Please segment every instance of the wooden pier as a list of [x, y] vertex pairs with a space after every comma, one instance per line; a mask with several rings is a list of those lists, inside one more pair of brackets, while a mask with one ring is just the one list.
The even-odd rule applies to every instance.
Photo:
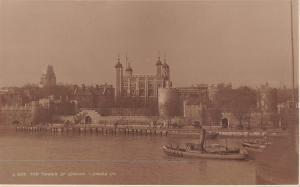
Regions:
[[108, 127], [69, 127], [71, 128], [63, 127], [55, 127], [33, 126], [17, 126], [16, 128], [16, 132], [25, 133], [41, 133], [62, 134], [84, 134], [99, 135], [126, 136], [168, 136], [168, 130], [164, 129], [146, 128], [136, 128], [120, 127], [116, 128]]

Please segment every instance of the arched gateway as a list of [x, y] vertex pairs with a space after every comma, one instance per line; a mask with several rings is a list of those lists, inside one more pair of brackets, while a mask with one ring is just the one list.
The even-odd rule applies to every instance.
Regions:
[[90, 116], [86, 116], [85, 119], [85, 124], [91, 124], [92, 122], [92, 118]]

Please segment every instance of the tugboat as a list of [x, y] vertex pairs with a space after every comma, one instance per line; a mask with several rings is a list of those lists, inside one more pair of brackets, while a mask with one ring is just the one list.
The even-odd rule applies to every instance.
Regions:
[[235, 149], [231, 149], [231, 150], [226, 147], [218, 145], [209, 145], [204, 148], [204, 146], [206, 130], [201, 128], [200, 131], [200, 143], [198, 144], [191, 143], [187, 143], [185, 148], [181, 148], [178, 146], [166, 146], [166, 145], [162, 147], [163, 151], [168, 155], [180, 157], [192, 157], [196, 158], [213, 159], [237, 160], [243, 160], [247, 158], [248, 154], [247, 150], [243, 148]]

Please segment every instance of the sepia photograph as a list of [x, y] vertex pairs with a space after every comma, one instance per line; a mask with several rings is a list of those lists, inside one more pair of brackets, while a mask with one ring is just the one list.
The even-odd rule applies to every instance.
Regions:
[[298, 0], [146, 0], [0, 0], [0, 185], [216, 185], [299, 185], [299, 23]]

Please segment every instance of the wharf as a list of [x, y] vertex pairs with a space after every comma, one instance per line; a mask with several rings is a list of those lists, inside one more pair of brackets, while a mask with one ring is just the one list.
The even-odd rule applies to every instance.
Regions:
[[[62, 133], [62, 134], [69, 133], [88, 133], [93, 134], [116, 135], [123, 135], [152, 136], [172, 136], [179, 137], [198, 138], [200, 134], [199, 129], [185, 128], [158, 128], [140, 125], [125, 126], [118, 126], [116, 127], [112, 125], [100, 125], [82, 126], [82, 125], [70, 127], [65, 127], [59, 124], [58, 125], [48, 126], [16, 126], [16, 132], [39, 132]], [[247, 131], [243, 130], [223, 129], [214, 129], [206, 128], [207, 131], [217, 133], [221, 137], [237, 137], [235, 138], [244, 137], [260, 137], [267, 136], [286, 136], [286, 133], [283, 131], [261, 131], [257, 130]]]
[[90, 133], [88, 134], [105, 135], [120, 135], [145, 136], [168, 136], [168, 131], [163, 129], [145, 128], [137, 128], [119, 127], [115, 128], [109, 127], [69, 127], [71, 128], [63, 127], [54, 127], [32, 126], [17, 126], [16, 129], [17, 132], [22, 132], [24, 133], [29, 132], [38, 133], [42, 133], [63, 134], [75, 133], [80, 134], [85, 134]]

